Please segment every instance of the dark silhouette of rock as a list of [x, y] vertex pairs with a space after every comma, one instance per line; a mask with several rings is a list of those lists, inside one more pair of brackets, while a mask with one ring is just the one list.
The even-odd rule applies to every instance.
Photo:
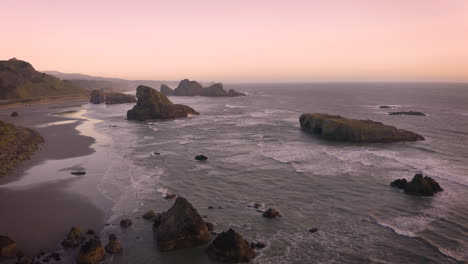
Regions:
[[263, 213], [263, 217], [270, 218], [276, 218], [281, 217], [280, 213], [274, 209], [273, 208], [269, 208], [266, 212]]
[[181, 96], [195, 96], [200, 95], [203, 89], [202, 85], [199, 83], [195, 81], [191, 81], [187, 79], [181, 80], [178, 86], [174, 91], [174, 95]]
[[122, 246], [115, 235], [114, 234], [110, 234], [108, 239], [109, 239], [108, 243], [105, 247], [105, 251], [110, 254], [115, 254], [120, 253], [123, 251], [123, 247]]
[[105, 102], [104, 93], [98, 90], [92, 90], [90, 94], [90, 103], [95, 104], [99, 104]]
[[142, 215], [143, 219], [150, 220], [154, 219], [156, 216], [157, 215], [155, 211], [151, 210], [147, 211], [143, 216]]
[[161, 251], [167, 251], [198, 246], [210, 241], [210, 235], [206, 224], [193, 206], [183, 197], [178, 197], [172, 207], [168, 211], [161, 214], [159, 218], [154, 221], [153, 229], [156, 235], [158, 247]]
[[318, 228], [313, 228], [309, 229], [310, 234], [311, 233], [314, 233], [318, 231]]
[[102, 262], [104, 260], [105, 256], [105, 252], [101, 244], [101, 240], [93, 239], [88, 241], [82, 246], [81, 246], [80, 250], [76, 258], [76, 264], [98, 264]]
[[262, 249], [266, 247], [266, 243], [262, 242], [258, 242], [259, 241], [255, 242], [251, 242], [250, 246], [251, 246], [252, 249]]
[[187, 106], [183, 105], [174, 104], [164, 95], [152, 88], [145, 86], [141, 85], [137, 87], [137, 95], [138, 101], [136, 105], [132, 109], [127, 112], [127, 120], [139, 120], [141, 121], [151, 119], [166, 119], [171, 118], [186, 117], [189, 115], [196, 115], [200, 114], [193, 109]]
[[420, 116], [426, 116], [425, 114], [421, 112], [409, 111], [401, 111], [399, 112], [390, 112], [389, 115], [403, 115]]
[[19, 116], [18, 112], [12, 112], [11, 115], [11, 117], [15, 117]]
[[203, 155], [197, 155], [195, 158], [195, 160], [201, 161], [205, 161], [209, 158]]
[[205, 222], [209, 232], [214, 231], [214, 227], [213, 223], [209, 222]]
[[176, 196], [176, 194], [165, 194], [164, 198], [167, 200], [174, 199]]
[[77, 247], [83, 242], [85, 238], [82, 234], [80, 230], [81, 229], [75, 228], [77, 227], [72, 227], [67, 236], [61, 243], [61, 245], [65, 248], [73, 248]]
[[123, 228], [127, 228], [132, 225], [132, 221], [129, 219], [122, 219], [120, 222], [120, 226]]
[[398, 179], [392, 182], [390, 186], [403, 189], [405, 193], [412, 195], [421, 196], [433, 196], [435, 193], [443, 191], [443, 190], [440, 186], [435, 180], [428, 176], [424, 176], [421, 174], [416, 174], [410, 182], [407, 182], [406, 179]]
[[77, 171], [75, 172], [71, 172], [72, 176], [73, 175], [81, 176], [86, 174], [86, 172], [82, 171]]
[[390, 109], [395, 107], [384, 105], [380, 106], [379, 107], [379, 108], [384, 109]]
[[246, 94], [238, 92], [233, 89], [230, 89], [228, 92], [228, 96], [230, 97], [245, 96], [246, 96]]
[[302, 114], [299, 120], [302, 129], [307, 132], [317, 135], [324, 139], [337, 141], [360, 142], [387, 142], [412, 141], [425, 140], [422, 136], [412, 132], [404, 130], [378, 122], [367, 120], [361, 120], [342, 118], [344, 117], [325, 114]]
[[132, 95], [121, 93], [110, 92], [106, 92], [98, 90], [93, 90], [90, 95], [90, 103], [97, 104], [103, 103], [110, 104], [134, 103], [136, 100], [134, 96]]
[[1, 236], [0, 234], [0, 257], [6, 257], [8, 258], [15, 257], [15, 256], [17, 252], [17, 246], [15, 241], [10, 238], [6, 236]]
[[232, 229], [229, 229], [228, 231], [220, 233], [210, 245], [206, 251], [209, 256], [218, 261], [231, 263], [244, 262], [251, 262], [255, 257], [255, 253], [246, 240]]
[[168, 86], [164, 84], [161, 84], [160, 91], [163, 95], [168, 96], [170, 96], [174, 95], [174, 90], [173, 90]]

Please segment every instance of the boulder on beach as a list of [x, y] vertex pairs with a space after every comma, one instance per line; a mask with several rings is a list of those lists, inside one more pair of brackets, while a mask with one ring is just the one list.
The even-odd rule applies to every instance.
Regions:
[[110, 234], [108, 238], [109, 239], [108, 243], [105, 247], [105, 251], [110, 254], [115, 254], [120, 253], [123, 251], [123, 247], [122, 246], [115, 235], [114, 234]]
[[168, 86], [164, 84], [161, 84], [160, 91], [163, 95], [168, 96], [170, 96], [174, 95], [174, 90], [173, 90]]
[[361, 120], [344, 118], [340, 116], [324, 114], [302, 114], [299, 119], [301, 127], [304, 131], [317, 135], [324, 139], [337, 141], [358, 142], [364, 143], [367, 142], [386, 142], [413, 141], [424, 140], [424, 137], [413, 132], [404, 130], [378, 122], [370, 120]]
[[65, 248], [74, 248], [79, 246], [85, 239], [80, 230], [81, 229], [75, 228], [77, 227], [72, 227], [67, 235], [67, 236], [61, 243], [61, 245]]
[[181, 96], [195, 96], [200, 95], [203, 89], [202, 85], [199, 83], [195, 81], [190, 81], [189, 79], [185, 79], [181, 81], [180, 81], [177, 88], [174, 89], [174, 95]]
[[10, 238], [9, 237], [0, 235], [0, 257], [5, 257], [10, 258], [15, 256], [17, 251], [17, 246], [15, 241]]
[[209, 158], [204, 155], [197, 155], [195, 158], [195, 160], [201, 161], [205, 161]]
[[389, 109], [394, 108], [394, 107], [386, 105], [383, 105], [379, 106], [379, 108], [384, 109]]
[[277, 218], [281, 217], [281, 214], [279, 212], [272, 208], [270, 208], [262, 214], [264, 216], [262, 217], [271, 218]]
[[390, 112], [389, 115], [403, 115], [420, 116], [426, 116], [425, 114], [421, 112], [411, 111], [401, 111], [399, 112]]
[[412, 195], [421, 196], [433, 196], [435, 193], [443, 191], [439, 184], [432, 178], [428, 176], [424, 176], [421, 174], [416, 174], [410, 182], [405, 179], [398, 179], [392, 182], [390, 185], [397, 188], [403, 189], [405, 193]]
[[137, 96], [138, 100], [136, 105], [132, 109], [127, 112], [127, 120], [138, 120], [142, 121], [150, 119], [168, 119], [173, 118], [186, 117], [189, 115], [196, 115], [200, 114], [193, 109], [187, 106], [183, 105], [174, 104], [164, 95], [152, 88], [145, 86], [141, 85], [137, 87]]
[[204, 244], [210, 240], [210, 234], [207, 225], [194, 207], [184, 198], [179, 196], [176, 200], [173, 205], [168, 211], [163, 213], [154, 221], [153, 230], [156, 236], [158, 247], [161, 251], [167, 251], [198, 246]]
[[80, 249], [78, 254], [76, 258], [76, 264], [97, 264], [101, 263], [104, 259], [105, 257], [105, 253], [104, 249], [101, 244], [101, 241], [96, 239], [92, 239], [92, 240], [87, 241]]
[[248, 242], [239, 234], [232, 229], [229, 229], [228, 231], [220, 233], [210, 245], [207, 249], [207, 254], [214, 259], [218, 261], [231, 263], [244, 262], [251, 262], [255, 257], [255, 253]]

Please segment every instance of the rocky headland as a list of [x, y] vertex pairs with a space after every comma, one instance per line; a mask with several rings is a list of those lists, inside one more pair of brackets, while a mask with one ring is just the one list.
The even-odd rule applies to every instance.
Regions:
[[132, 109], [127, 112], [127, 119], [130, 120], [140, 120], [140, 121], [152, 119], [169, 119], [173, 118], [186, 117], [189, 115], [198, 115], [199, 113], [190, 107], [184, 105], [174, 104], [163, 94], [150, 87], [140, 85], [137, 88], [137, 103]]
[[194, 96], [217, 97], [230, 97], [245, 96], [245, 94], [236, 91], [232, 89], [228, 91], [225, 90], [222, 83], [216, 83], [204, 88], [201, 84], [196, 81], [192, 81], [187, 79], [183, 79], [185, 80], [181, 80], [177, 87], [173, 90], [168, 86], [162, 83], [160, 90], [164, 95], [169, 96], [175, 95], [176, 96]]
[[369, 142], [384, 142], [413, 141], [424, 140], [424, 137], [413, 132], [404, 130], [378, 122], [370, 120], [361, 120], [344, 118], [336, 115], [320, 114], [302, 114], [299, 119], [301, 127], [304, 131], [317, 135], [324, 139], [337, 141], [358, 142], [364, 143]]

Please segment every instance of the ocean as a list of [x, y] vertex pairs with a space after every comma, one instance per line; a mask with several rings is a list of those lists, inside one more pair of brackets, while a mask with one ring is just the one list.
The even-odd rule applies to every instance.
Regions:
[[[38, 170], [47, 166], [57, 170], [78, 164], [87, 169], [88, 175], [69, 189], [88, 197], [105, 212], [109, 220], [100, 235], [115, 233], [124, 247], [124, 253], [111, 259], [108, 263], [213, 263], [204, 252], [205, 247], [162, 253], [157, 250], [152, 231], [152, 223], [140, 218], [149, 208], [159, 212], [167, 210], [174, 201], [162, 198], [167, 192], [186, 197], [207, 221], [214, 223], [216, 232], [222, 232], [231, 227], [247, 239], [267, 242], [267, 247], [259, 251], [254, 263], [262, 264], [337, 263], [468, 263], [468, 84], [416, 84], [352, 84], [342, 83], [286, 84], [226, 84], [225, 88], [246, 92], [249, 96], [230, 98], [189, 97], [169, 97], [174, 103], [186, 104], [202, 114], [175, 120], [140, 122], [126, 120], [126, 112], [134, 105], [85, 105], [78, 114], [90, 121], [77, 126], [81, 133], [96, 138], [95, 152], [87, 156], [60, 161], [54, 168], [53, 161], [31, 169]], [[375, 120], [423, 135], [426, 141], [383, 144], [365, 144], [328, 142], [301, 131], [298, 120], [301, 113], [323, 113], [340, 115], [344, 117]], [[398, 178], [411, 179], [418, 172], [435, 178], [445, 190], [433, 197], [413, 197], [389, 186], [390, 182]], [[254, 202], [261, 204], [261, 209], [274, 208], [284, 217], [274, 220], [265, 218], [251, 206]], [[422, 111], [428, 116], [389, 116], [388, 111]], [[128, 217], [134, 221], [132, 227], [123, 231], [119, 226], [120, 219]], [[100, 195], [84, 192], [78, 186], [95, 185]], [[208, 156], [207, 162], [196, 162], [193, 157], [200, 154]], [[391, 105], [394, 109], [380, 109], [379, 105]], [[317, 233], [309, 233], [309, 228], [319, 228]]]

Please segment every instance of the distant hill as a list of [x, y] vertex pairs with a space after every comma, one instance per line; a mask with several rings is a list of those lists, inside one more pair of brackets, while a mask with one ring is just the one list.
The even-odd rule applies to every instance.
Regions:
[[60, 79], [54, 76], [36, 71], [30, 63], [14, 58], [7, 61], [0, 61], [0, 100], [16, 99], [35, 98], [57, 97], [64, 96], [79, 96], [88, 94], [88, 91], [70, 82], [60, 80]]

